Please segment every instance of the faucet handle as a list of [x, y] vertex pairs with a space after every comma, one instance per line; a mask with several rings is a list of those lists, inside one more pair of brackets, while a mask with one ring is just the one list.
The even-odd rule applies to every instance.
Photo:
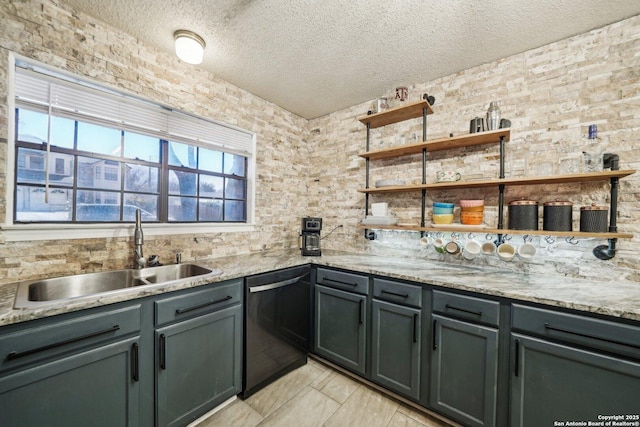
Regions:
[[182, 256], [181, 252], [177, 252], [176, 255], [176, 264], [181, 264], [182, 260]]

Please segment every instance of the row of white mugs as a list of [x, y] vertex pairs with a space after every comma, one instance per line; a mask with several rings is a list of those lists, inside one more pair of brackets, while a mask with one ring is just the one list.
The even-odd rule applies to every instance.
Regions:
[[481, 243], [475, 240], [467, 240], [464, 244], [459, 240], [452, 240], [448, 241], [442, 238], [433, 238], [425, 236], [420, 239], [420, 246], [426, 246], [433, 245], [436, 252], [444, 254], [459, 255], [468, 260], [472, 260], [481, 255], [489, 256], [495, 254], [503, 261], [511, 261], [515, 258], [516, 254], [523, 260], [528, 261], [534, 258], [537, 252], [536, 247], [530, 243], [525, 243], [517, 247], [510, 243], [505, 241], [497, 246], [493, 241], [488, 241]]

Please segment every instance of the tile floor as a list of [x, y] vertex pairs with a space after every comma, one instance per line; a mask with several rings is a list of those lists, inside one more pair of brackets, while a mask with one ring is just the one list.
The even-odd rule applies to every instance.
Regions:
[[238, 399], [214, 414], [192, 425], [199, 427], [360, 427], [445, 427], [449, 425], [388, 397], [362, 383], [356, 381], [310, 358], [308, 363], [276, 381], [245, 400]]

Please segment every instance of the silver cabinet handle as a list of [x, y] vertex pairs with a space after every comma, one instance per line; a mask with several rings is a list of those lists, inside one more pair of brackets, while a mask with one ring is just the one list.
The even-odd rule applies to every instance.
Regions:
[[293, 284], [297, 282], [302, 278], [309, 274], [307, 273], [294, 278], [278, 282], [268, 284], [264, 285], [249, 287], [249, 292], [252, 293], [261, 292], [269, 290], [275, 289]]

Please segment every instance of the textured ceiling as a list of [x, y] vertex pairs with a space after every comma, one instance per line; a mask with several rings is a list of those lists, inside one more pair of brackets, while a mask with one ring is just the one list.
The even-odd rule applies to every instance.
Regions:
[[488, 62], [496, 60], [600, 27], [640, 13], [640, 0], [496, 0], [480, 2], [474, 0], [116, 0], [62, 0], [63, 2], [165, 51], [173, 53], [173, 31], [187, 28], [203, 37], [207, 45], [202, 67], [217, 76], [305, 118], [314, 118], [378, 97], [399, 85], [422, 83]]

